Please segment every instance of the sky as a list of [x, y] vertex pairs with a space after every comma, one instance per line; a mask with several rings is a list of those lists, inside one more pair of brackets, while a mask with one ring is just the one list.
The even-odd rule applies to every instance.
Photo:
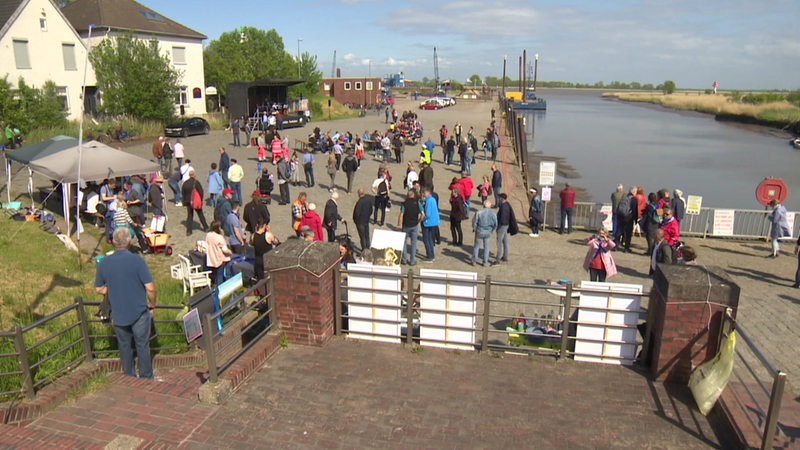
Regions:
[[209, 37], [208, 42], [243, 25], [275, 30], [283, 37], [285, 49], [294, 56], [298, 50], [317, 56], [317, 67], [326, 78], [331, 75], [334, 55], [343, 76], [382, 76], [402, 72], [410, 81], [434, 77], [433, 49], [437, 49], [440, 79], [466, 80], [472, 75], [501, 77], [504, 57], [508, 58], [507, 72], [512, 79], [518, 78], [520, 57], [526, 49], [529, 60], [539, 53], [538, 79], [587, 83], [619, 81], [659, 84], [672, 79], [679, 88], [709, 88], [716, 79], [721, 89], [800, 89], [800, 42], [797, 32], [800, 9], [799, 0], [772, 0], [766, 3], [750, 0], [399, 0], [276, 0], [232, 3], [220, 0], [137, 0], [148, 7]]

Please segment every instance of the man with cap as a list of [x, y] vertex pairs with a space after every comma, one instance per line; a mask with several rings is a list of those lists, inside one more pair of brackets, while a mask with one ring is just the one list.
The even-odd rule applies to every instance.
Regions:
[[223, 224], [228, 215], [232, 210], [232, 204], [233, 190], [229, 188], [224, 188], [222, 194], [223, 199], [219, 200], [214, 210], [214, 220], [220, 222], [218, 223]]
[[539, 227], [543, 221], [542, 210], [542, 205], [541, 198], [536, 188], [530, 188], [529, 191], [530, 200], [529, 213], [529, 222], [532, 230], [529, 236], [534, 238], [539, 237]]

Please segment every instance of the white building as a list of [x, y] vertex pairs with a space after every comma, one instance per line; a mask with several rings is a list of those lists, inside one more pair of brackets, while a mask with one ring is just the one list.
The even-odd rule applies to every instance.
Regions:
[[182, 74], [180, 82], [181, 90], [175, 97], [176, 114], [195, 115], [202, 115], [206, 113], [203, 53], [202, 43], [206, 36], [188, 28], [132, 0], [78, 0], [61, 9], [64, 15], [83, 38], [88, 39], [89, 24], [94, 24], [91, 40], [87, 43], [90, 47], [96, 45], [103, 39], [112, 38], [118, 33], [132, 32], [135, 37], [149, 40], [154, 38], [158, 40], [161, 52], [167, 56], [174, 66]]
[[[0, 77], [6, 76], [14, 89], [21, 77], [28, 86], [42, 87], [45, 82], [52, 81], [56, 84], [64, 109], [70, 119], [77, 119], [81, 111], [80, 98], [84, 75], [84, 64], [87, 50], [84, 43], [59, 9], [49, 0], [0, 0]], [[94, 86], [95, 78], [90, 67], [86, 83]]]

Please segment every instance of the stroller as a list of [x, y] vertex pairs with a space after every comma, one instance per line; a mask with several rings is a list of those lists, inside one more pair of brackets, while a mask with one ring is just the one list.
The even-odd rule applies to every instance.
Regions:
[[356, 255], [360, 254], [356, 251], [356, 247], [351, 237], [349, 231], [348, 222], [344, 219], [343, 223], [345, 226], [345, 233], [337, 235], [336, 238], [337, 242], [344, 243], [348, 249], [351, 255]]

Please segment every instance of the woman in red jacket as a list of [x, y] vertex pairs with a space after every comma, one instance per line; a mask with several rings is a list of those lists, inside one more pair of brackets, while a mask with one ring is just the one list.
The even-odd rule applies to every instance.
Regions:
[[319, 215], [315, 212], [316, 206], [314, 203], [309, 203], [307, 211], [303, 215], [300, 224], [300, 229], [304, 226], [308, 226], [314, 233], [314, 241], [324, 241], [323, 234], [322, 221]]

